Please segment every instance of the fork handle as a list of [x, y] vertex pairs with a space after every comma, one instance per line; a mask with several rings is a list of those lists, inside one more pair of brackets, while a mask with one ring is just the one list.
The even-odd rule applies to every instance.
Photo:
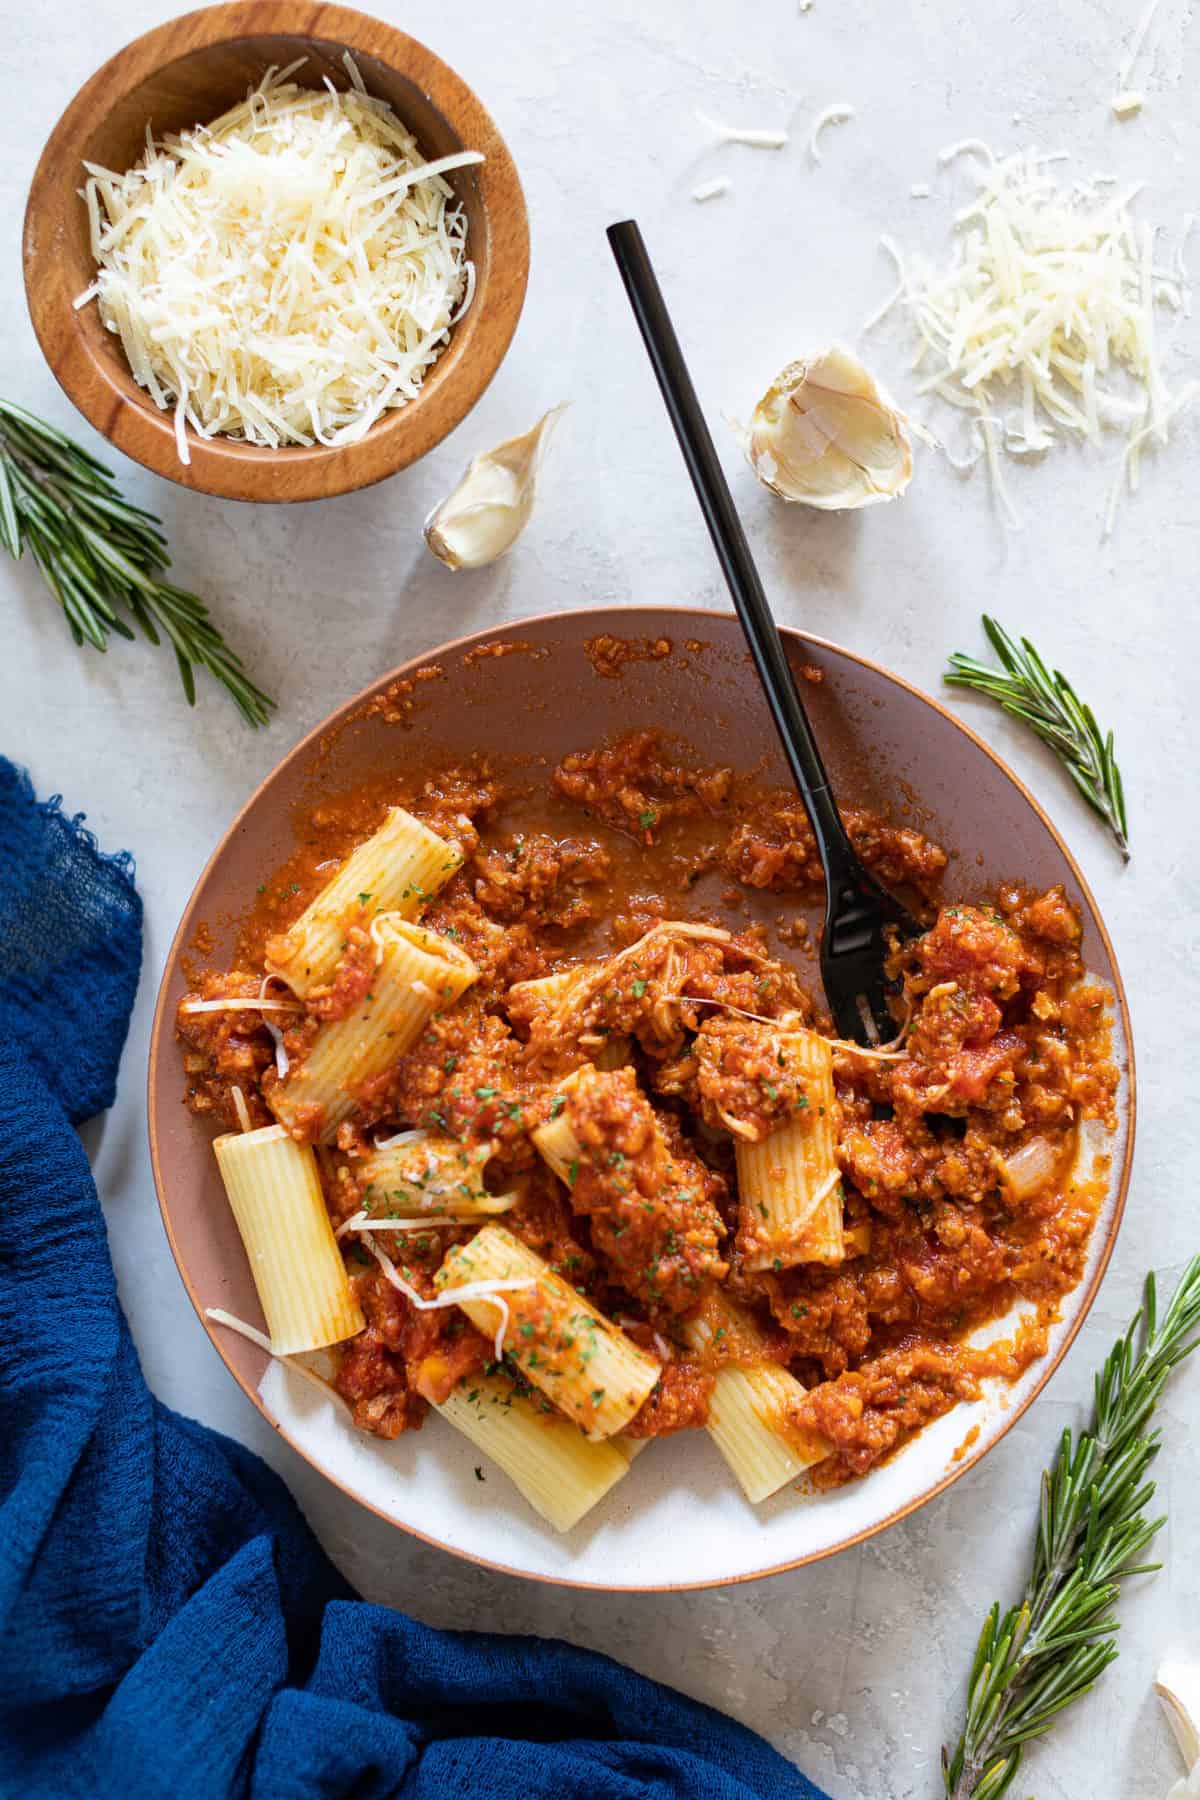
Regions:
[[824, 764], [769, 605], [639, 228], [632, 219], [609, 226], [607, 236], [671, 420], [793, 776], [806, 805], [828, 881], [833, 885], [854, 877], [860, 866], [838, 812]]

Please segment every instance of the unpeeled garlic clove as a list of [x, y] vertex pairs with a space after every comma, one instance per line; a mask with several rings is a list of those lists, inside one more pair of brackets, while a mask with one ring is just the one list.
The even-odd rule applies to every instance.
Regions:
[[744, 447], [759, 480], [785, 500], [828, 510], [853, 509], [894, 499], [904, 492], [912, 476], [912, 453], [905, 417], [851, 352], [836, 345], [810, 358], [791, 363], [780, 373], [754, 409]]
[[[1155, 1689], [1171, 1727], [1187, 1769], [1196, 1778], [1195, 1791], [1200, 1793], [1200, 1665], [1189, 1663], [1165, 1663], [1159, 1667], [1155, 1681]], [[1193, 1791], [1191, 1785], [1180, 1784], [1185, 1795]]]
[[550, 409], [530, 431], [512, 438], [473, 459], [457, 487], [429, 516], [423, 532], [429, 550], [453, 571], [485, 567], [510, 549], [528, 522], [534, 505], [537, 477], [548, 438], [566, 406], [562, 405]]

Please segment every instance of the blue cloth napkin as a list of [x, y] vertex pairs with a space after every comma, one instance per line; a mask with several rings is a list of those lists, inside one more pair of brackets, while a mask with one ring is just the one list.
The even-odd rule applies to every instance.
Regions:
[[72, 1127], [111, 1105], [141, 959], [141, 908], [128, 855], [108, 857], [55, 800], [39, 805], [24, 774], [0, 757], [0, 1793], [35, 1800], [250, 1797], [254, 1800], [403, 1796], [405, 1800], [821, 1800], [825, 1797], [752, 1732], [604, 1658], [555, 1641], [433, 1631], [396, 1612], [360, 1601], [327, 1561], [281, 1482], [251, 1453], [160, 1405], [147, 1389], [116, 1294], [103, 1221], [86, 1156]]

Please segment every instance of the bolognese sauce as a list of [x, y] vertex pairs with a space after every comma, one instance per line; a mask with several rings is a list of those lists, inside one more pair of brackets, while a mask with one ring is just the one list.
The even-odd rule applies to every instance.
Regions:
[[[461, 1002], [431, 1017], [418, 1042], [354, 1093], [354, 1111], [318, 1153], [330, 1219], [339, 1227], [365, 1202], [357, 1171], [379, 1134], [429, 1129], [487, 1154], [486, 1188], [515, 1197], [504, 1225], [664, 1366], [627, 1435], [660, 1436], [705, 1425], [715, 1372], [737, 1349], [689, 1350], [679, 1324], [717, 1286], [753, 1319], [772, 1359], [803, 1384], [792, 1424], [830, 1446], [811, 1478], [825, 1488], [862, 1475], [988, 1378], [1012, 1379], [1042, 1353], [1060, 1301], [1081, 1280], [1102, 1179], [1078, 1172], [1081, 1125], [1114, 1126], [1117, 1083], [1107, 992], [1085, 974], [1079, 917], [1060, 887], [1038, 894], [1014, 884], [972, 902], [939, 903], [947, 853], [915, 827], [849, 807], [845, 821], [862, 856], [887, 883], [903, 886], [924, 919], [922, 935], [893, 949], [897, 1042], [880, 1053], [833, 1041], [837, 1157], [846, 1231], [843, 1258], [750, 1269], [738, 1243], [737, 1135], [768, 1142], [805, 1100], [775, 1045], [783, 1018], [834, 1036], [811, 971], [792, 962], [793, 927], [774, 948], [761, 922], [728, 927], [731, 907], [712, 890], [785, 896], [799, 909], [819, 899], [821, 874], [810, 827], [795, 794], [764, 791], [727, 769], [689, 762], [650, 730], [567, 756], [556, 769], [515, 783], [486, 761], [380, 779], [308, 809], [293, 858], [262, 886], [244, 922], [232, 970], [192, 969], [192, 999], [260, 994], [269, 952], [348, 854], [398, 804], [461, 848], [463, 864], [422, 912], [421, 924], [464, 949], [480, 974]], [[361, 1428], [387, 1438], [414, 1427], [462, 1378], [492, 1365], [493, 1347], [458, 1310], [417, 1311], [352, 1237], [343, 1248], [367, 1327], [340, 1350], [337, 1386]], [[190, 1107], [231, 1130], [272, 1121], [268, 1097], [279, 1068], [302, 1063], [319, 1029], [360, 1005], [375, 968], [369, 931], [349, 925], [334, 976], [270, 1029], [254, 1009], [179, 1013]], [[404, 1271], [425, 1296], [447, 1251], [473, 1232], [465, 1219], [404, 1235]], [[550, 1172], [532, 1139], [567, 1104], [581, 1150], [565, 1180]], [[580, 976], [571, 1032], [538, 997], [538, 982], [572, 970]], [[981, 1349], [978, 1329], [1008, 1314], [1025, 1302], [1013, 1334]], [[688, 921], [695, 935], [654, 932], [662, 920]], [[293, 1135], [318, 1139], [321, 1119], [295, 1121]]]

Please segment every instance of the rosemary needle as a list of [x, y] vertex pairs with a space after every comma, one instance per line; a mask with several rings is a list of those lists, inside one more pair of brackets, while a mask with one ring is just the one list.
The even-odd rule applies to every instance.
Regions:
[[59, 601], [77, 645], [87, 640], [103, 653], [110, 631], [132, 640], [131, 619], [156, 646], [164, 635], [173, 647], [188, 703], [195, 704], [195, 667], [204, 668], [225, 687], [251, 726], [266, 724], [275, 703], [251, 680], [198, 597], [162, 579], [170, 560], [157, 518], [124, 500], [110, 471], [78, 443], [11, 402], [0, 400], [0, 545], [17, 560], [28, 549], [52, 595]]
[[968, 687], [997, 701], [1007, 713], [1028, 725], [1058, 756], [1088, 804], [1107, 822], [1126, 862], [1130, 855], [1122, 778], [1115, 759], [1112, 732], [1103, 735], [1089, 706], [1082, 703], [1065, 677], [1058, 670], [1050, 671], [1027, 637], [1018, 646], [995, 620], [984, 614], [982, 623], [1002, 666], [998, 669], [958, 652], [951, 656], [945, 682]]
[[1147, 1277], [1143, 1305], [1096, 1375], [1094, 1413], [1090, 1429], [1077, 1437], [1065, 1430], [1053, 1468], [1043, 1473], [1039, 1521], [1031, 1571], [1022, 1602], [1004, 1613], [994, 1604], [984, 1623], [969, 1678], [965, 1725], [953, 1752], [943, 1749], [943, 1778], [947, 1800], [1000, 1800], [1016, 1778], [1025, 1742], [1044, 1733], [1059, 1712], [1086, 1693], [1117, 1655], [1114, 1605], [1124, 1578], [1160, 1567], [1139, 1558], [1165, 1520], [1146, 1516], [1156, 1486], [1144, 1476], [1159, 1451], [1161, 1432], [1146, 1429], [1170, 1373], [1200, 1342], [1200, 1258], [1190, 1260], [1160, 1321], [1153, 1274]]

